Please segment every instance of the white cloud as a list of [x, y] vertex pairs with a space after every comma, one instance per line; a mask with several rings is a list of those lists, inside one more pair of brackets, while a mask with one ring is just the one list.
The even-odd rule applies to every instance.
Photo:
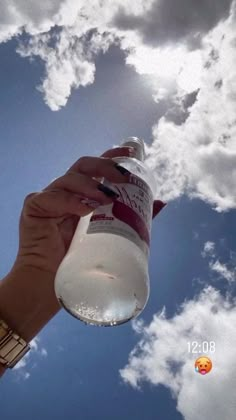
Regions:
[[22, 42], [17, 50], [19, 54], [25, 57], [39, 56], [45, 63], [46, 70], [43, 82], [39, 88], [43, 95], [46, 103], [53, 111], [57, 111], [66, 104], [73, 88], [77, 88], [94, 83], [95, 67], [94, 61], [97, 54], [106, 51], [114, 40], [119, 38], [119, 31], [112, 26], [112, 20], [121, 5], [125, 11], [137, 15], [142, 13], [152, 4], [150, 0], [144, 3], [140, 0], [136, 0], [129, 5], [124, 0], [102, 1], [98, 0], [93, 2], [83, 0], [79, 2], [75, 0], [48, 0], [42, 5], [36, 1], [14, 0], [7, 2], [0, 0], [0, 36], [0, 42], [8, 40], [13, 36], [24, 32], [31, 36], [24, 46]]
[[[169, 101], [169, 109], [167, 115], [161, 118], [153, 128], [153, 136], [154, 140], [151, 146], [146, 147], [147, 158], [146, 162], [152, 171], [156, 182], [155, 196], [168, 202], [185, 194], [191, 198], [199, 198], [212, 205], [216, 211], [221, 212], [236, 208], [236, 120], [235, 116], [236, 96], [236, 75], [235, 71], [236, 53], [236, 32], [235, 19], [233, 6], [228, 20], [221, 20], [219, 24], [202, 38], [201, 47], [190, 52], [186, 43], [170, 43], [155, 46], [142, 44], [138, 35], [129, 34], [121, 41], [121, 47], [127, 52], [126, 63], [134, 68], [140, 74], [147, 78], [153, 90], [153, 97], [156, 103], [166, 97]], [[188, 105], [188, 100], [191, 96], [195, 99]]]
[[229, 270], [231, 269], [227, 268], [226, 264], [221, 263], [219, 260], [214, 261], [216, 262], [210, 262], [209, 267], [210, 265], [211, 270], [219, 274], [219, 275], [230, 283], [234, 282], [236, 279], [236, 273], [235, 269]]
[[38, 346], [39, 338], [37, 337], [33, 338], [29, 344], [30, 344], [31, 350], [17, 363], [13, 369], [14, 370], [18, 370], [24, 368], [29, 360], [30, 356], [30, 353], [33, 351], [37, 352], [38, 350]]
[[63, 106], [65, 106], [73, 88], [79, 88], [79, 86], [86, 86], [94, 82], [95, 65], [86, 58], [82, 43], [77, 41], [75, 37], [70, 37], [70, 34], [64, 31], [62, 33], [55, 36], [56, 40], [56, 46], [53, 48], [49, 46], [51, 39], [48, 35], [34, 37], [28, 44], [27, 47], [20, 45], [17, 51], [24, 57], [35, 55], [39, 56], [45, 61], [46, 67], [46, 76], [39, 90], [43, 93], [46, 104], [54, 111], [58, 110]]
[[28, 356], [28, 352], [15, 366], [13, 369], [16, 370], [23, 368], [26, 366]]
[[42, 4], [33, 0], [7, 0], [9, 1], [0, 0], [0, 42], [8, 41], [11, 37], [22, 33], [23, 29], [29, 34], [35, 34], [49, 31], [53, 25], [53, 18], [56, 16], [60, 9], [62, 1], [52, 0], [45, 0]]
[[[156, 179], [156, 195], [167, 201], [176, 198], [185, 193], [192, 198], [196, 197], [213, 205], [218, 212], [236, 208], [236, 196], [235, 192], [236, 178], [236, 121], [235, 116], [236, 94], [236, 76], [234, 64], [236, 60], [236, 29], [232, 17], [228, 21], [219, 25], [205, 40], [205, 48], [197, 53], [202, 55], [205, 64], [202, 68], [197, 99], [190, 109], [190, 115], [183, 124], [177, 125], [163, 117], [153, 129], [154, 143], [146, 150], [150, 155], [147, 162], [153, 171]], [[182, 87], [178, 85], [177, 77], [177, 90], [180, 97]], [[191, 78], [191, 70], [188, 77]]]
[[210, 258], [209, 267], [211, 271], [218, 274], [219, 278], [226, 280], [229, 284], [230, 284], [236, 281], [235, 257], [235, 253], [234, 251], [230, 251], [230, 258], [228, 262], [229, 263], [224, 263], [220, 262], [216, 255], [215, 250], [215, 243], [210, 241], [207, 241], [204, 245], [204, 249], [201, 254], [203, 258]]
[[207, 241], [204, 245], [204, 249], [202, 253], [201, 254], [204, 258], [208, 256], [212, 256], [213, 257], [215, 256], [214, 252], [215, 248], [215, 243], [210, 241]]
[[131, 66], [141, 75], [149, 76], [149, 82], [153, 89], [153, 97], [156, 102], [175, 93], [177, 88], [186, 93], [190, 93], [199, 88], [201, 81], [203, 63], [203, 59], [200, 50], [194, 51], [188, 51], [186, 45], [180, 45], [162, 46], [154, 48], [140, 43], [137, 39], [131, 38], [131, 47], [127, 46], [127, 41], [121, 44], [126, 49], [128, 49], [129, 53], [126, 59], [126, 63]]
[[[202, 39], [202, 48], [190, 52], [186, 44], [175, 44], [153, 47], [149, 45], [143, 45], [135, 38], [130, 38], [130, 49], [126, 41], [124, 46], [129, 52], [125, 61], [139, 73], [150, 78], [154, 99], [158, 102], [164, 98], [169, 98], [170, 108], [167, 114], [153, 128], [154, 143], [149, 147], [145, 147], [148, 157], [146, 162], [153, 172], [156, 182], [156, 190], [155, 195], [167, 201], [177, 198], [184, 194], [192, 198], [199, 198], [210, 204], [219, 212], [236, 208], [236, 120], [235, 116], [236, 96], [236, 75], [235, 71], [236, 53], [236, 34], [235, 17], [232, 12], [230, 16], [226, 21], [222, 21]], [[190, 93], [195, 93], [195, 101], [184, 109], [183, 103]], [[170, 120], [170, 109], [175, 117], [174, 122]]]
[[[185, 420], [213, 419], [218, 420], [226, 419], [235, 420], [235, 404], [236, 368], [234, 353], [236, 342], [235, 326], [236, 320], [236, 302], [227, 300], [214, 288], [208, 287], [194, 300], [188, 301], [183, 304], [181, 310], [173, 318], [167, 319], [163, 310], [161, 314], [155, 315], [151, 324], [145, 327], [141, 321], [132, 322], [135, 331], [142, 336], [139, 342], [130, 354], [128, 364], [120, 372], [121, 376], [126, 383], [141, 390], [141, 384], [145, 381], [155, 385], [163, 385], [169, 389], [173, 397], [177, 402], [177, 409], [183, 416]], [[216, 353], [209, 354], [213, 363], [213, 369], [208, 375], [203, 377], [194, 371], [194, 362], [198, 355], [189, 353], [187, 342], [197, 341], [198, 343], [214, 341], [216, 345]]]
[[42, 348], [41, 351], [41, 355], [45, 357], [47, 357], [48, 353], [46, 349], [44, 348]]
[[[14, 372], [15, 370], [17, 375], [18, 380], [23, 379], [27, 380], [30, 376], [30, 372], [29, 374], [28, 369], [32, 367], [32, 361], [31, 357], [34, 352], [35, 355], [39, 355], [43, 357], [47, 357], [48, 353], [46, 349], [43, 347], [41, 348], [39, 342], [40, 344], [40, 340], [38, 336], [34, 337], [29, 344], [30, 344], [31, 350], [17, 363], [13, 369]], [[35, 362], [33, 366], [36, 366]]]
[[[40, 341], [38, 337], [37, 336], [31, 340], [30, 343], [31, 348], [35, 351], [38, 351], [39, 344], [38, 346], [39, 341]], [[29, 356], [29, 353], [28, 354]]]

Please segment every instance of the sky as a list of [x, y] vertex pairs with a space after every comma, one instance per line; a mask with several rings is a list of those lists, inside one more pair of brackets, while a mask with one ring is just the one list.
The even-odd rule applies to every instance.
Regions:
[[[84, 325], [62, 309], [31, 343], [32, 349], [13, 370], [9, 370], [1, 379], [0, 390], [1, 415], [4, 420], [18, 419], [20, 413], [28, 420], [79, 418], [83, 420], [129, 420], [134, 418], [138, 420], [235, 420], [236, 365], [234, 356], [236, 344], [236, 136], [236, 1], [156, 0], [141, 1], [107, 0], [45, 0], [42, 5], [34, 0], [0, 0], [0, 191], [0, 279], [10, 271], [18, 249], [18, 224], [24, 198], [30, 192], [40, 191], [81, 156], [98, 156], [108, 149], [119, 145], [125, 137], [136, 136], [145, 139], [146, 164], [152, 172], [156, 184], [155, 197], [169, 203], [153, 221], [149, 265], [151, 291], [148, 303], [141, 315], [133, 321], [116, 327], [106, 328]], [[195, 359], [202, 354], [202, 342], [215, 342], [215, 352], [206, 352], [214, 364], [209, 375], [199, 375], [194, 368]], [[197, 342], [198, 353], [189, 352], [188, 343]]]

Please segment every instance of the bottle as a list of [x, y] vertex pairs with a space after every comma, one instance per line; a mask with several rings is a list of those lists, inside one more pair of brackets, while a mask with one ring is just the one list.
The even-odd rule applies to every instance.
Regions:
[[55, 280], [55, 293], [61, 305], [72, 315], [87, 324], [102, 326], [113, 326], [122, 324], [138, 316], [144, 308], [148, 300], [150, 288], [148, 265], [154, 192], [153, 177], [144, 164], [144, 141], [132, 136], [124, 142], [122, 146], [131, 146], [135, 148], [135, 157], [118, 157], [112, 159], [131, 172], [128, 183], [111, 184], [103, 178], [102, 183], [108, 186], [120, 194], [119, 198], [109, 205], [102, 205], [87, 216], [81, 218], [78, 224], [69, 249], [58, 269]]

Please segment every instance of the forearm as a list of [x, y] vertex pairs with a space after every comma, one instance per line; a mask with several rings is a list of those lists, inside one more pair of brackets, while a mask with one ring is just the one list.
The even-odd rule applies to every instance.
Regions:
[[[55, 274], [47, 272], [31, 266], [25, 266], [17, 267], [13, 266], [12, 270], [9, 273], [0, 283], [0, 317], [27, 342], [30, 342], [38, 333], [61, 308], [56, 298], [54, 290], [54, 282]], [[2, 367], [0, 365], [0, 377], [4, 372], [4, 367], [1, 374]]]

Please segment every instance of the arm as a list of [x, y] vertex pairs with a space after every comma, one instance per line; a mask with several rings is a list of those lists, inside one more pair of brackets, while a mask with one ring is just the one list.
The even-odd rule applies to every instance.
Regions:
[[[12, 330], [19, 334], [28, 344], [61, 308], [54, 291], [54, 281], [57, 270], [69, 247], [80, 218], [91, 213], [94, 209], [88, 202], [95, 201], [100, 205], [111, 204], [115, 198], [109, 194], [102, 192], [99, 180], [104, 177], [111, 182], [124, 182], [126, 175], [121, 174], [115, 167], [114, 163], [111, 159], [118, 156], [129, 156], [129, 148], [125, 147], [110, 150], [104, 153], [101, 158], [85, 157], [75, 162], [65, 175], [57, 179], [39, 193], [31, 193], [26, 197], [20, 219], [19, 251], [15, 262], [11, 270], [0, 283], [0, 316]], [[153, 207], [153, 218], [159, 213], [165, 204], [160, 201], [156, 200]], [[5, 368], [0, 364], [0, 377], [5, 372]], [[89, 201], [83, 204], [84, 198]]]
[[[0, 316], [12, 330], [19, 334], [28, 344], [37, 334], [60, 309], [54, 290], [54, 278], [60, 263], [68, 250], [80, 217], [85, 216], [95, 209], [88, 204], [92, 201], [97, 201], [101, 205], [110, 204], [113, 200], [97, 188], [101, 183], [94, 178], [101, 178], [105, 176], [111, 177], [111, 181], [120, 182], [124, 181], [124, 177], [114, 167], [114, 163], [111, 159], [85, 158], [77, 160], [64, 176], [60, 177], [39, 193], [31, 193], [25, 199], [19, 223], [19, 248], [16, 260], [11, 270], [0, 283]], [[129, 156], [129, 147], [124, 147], [110, 150], [104, 153], [103, 157]], [[0, 377], [6, 370], [0, 362]], [[88, 165], [89, 172], [87, 176], [83, 174]], [[81, 202], [83, 198], [88, 199], [88, 203]], [[100, 168], [96, 168], [99, 160]]]
[[[54, 274], [39, 269], [32, 266], [14, 267], [0, 283], [0, 317], [27, 342], [30, 342], [38, 333], [61, 308], [56, 298], [54, 290]], [[7, 370], [0, 364], [0, 376]]]

